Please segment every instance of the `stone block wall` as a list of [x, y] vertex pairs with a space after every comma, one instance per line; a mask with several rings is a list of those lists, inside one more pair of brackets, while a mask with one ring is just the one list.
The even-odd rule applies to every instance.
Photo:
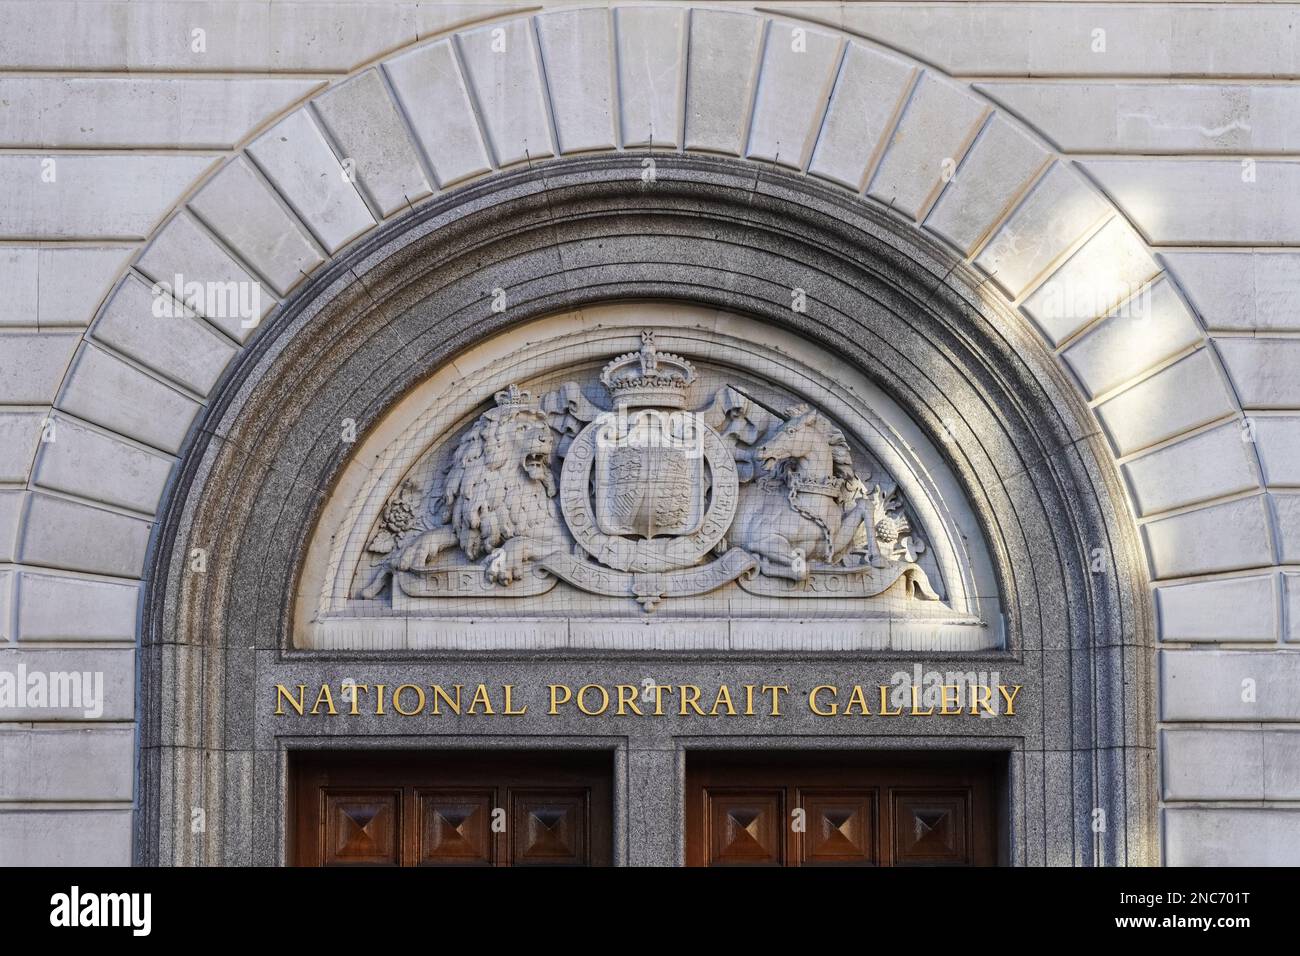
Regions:
[[591, 151], [683, 150], [735, 156], [813, 176], [879, 204], [955, 248], [1035, 330], [1077, 384], [1124, 475], [1147, 553], [1159, 617], [1159, 698], [1163, 856], [1166, 864], [1300, 863], [1300, 459], [1300, 49], [1300, 4], [830, 3], [658, 5], [381, 2], [231, 2], [15, 0], [0, 9], [0, 672], [102, 673], [103, 708], [0, 707], [0, 863], [129, 863], [134, 771], [134, 662], [140, 583], [154, 520], [191, 424], [257, 325], [203, 300], [159, 318], [152, 286], [175, 278], [260, 290], [253, 318], [264, 319], [312, 272], [359, 237], [424, 199], [510, 167]]

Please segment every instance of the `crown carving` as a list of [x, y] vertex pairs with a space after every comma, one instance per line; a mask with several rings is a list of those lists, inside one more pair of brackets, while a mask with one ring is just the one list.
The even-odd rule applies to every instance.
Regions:
[[537, 403], [533, 399], [529, 391], [521, 389], [516, 384], [511, 384], [505, 389], [496, 393], [494, 397], [497, 407], [502, 408], [520, 407], [537, 408]]
[[641, 335], [642, 344], [640, 350], [617, 356], [603, 368], [600, 379], [609, 391], [616, 404], [630, 407], [651, 406], [682, 408], [686, 405], [689, 386], [695, 381], [697, 374], [692, 364], [683, 357], [658, 350], [655, 346], [653, 332], [643, 331]]

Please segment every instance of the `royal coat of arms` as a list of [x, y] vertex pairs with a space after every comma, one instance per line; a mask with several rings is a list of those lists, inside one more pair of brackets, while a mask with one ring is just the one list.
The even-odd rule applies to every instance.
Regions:
[[372, 598], [392, 583], [405, 594], [416, 598], [475, 595], [508, 597], [542, 593], [560, 580], [589, 593], [634, 598], [648, 611], [668, 597], [703, 594], [731, 584], [765, 597], [871, 596], [900, 585], [909, 599], [938, 600], [916, 558], [923, 547], [895, 488], [871, 484], [857, 471], [845, 436], [827, 416], [805, 403], [780, 412], [754, 401], [735, 385], [716, 388], [707, 404], [692, 409], [690, 398], [698, 373], [687, 358], [660, 350], [647, 330], [639, 348], [608, 361], [599, 378], [609, 397], [608, 407], [595, 405], [575, 382], [536, 397], [514, 386], [496, 395], [496, 403], [465, 433], [435, 487], [404, 485], [389, 501], [367, 548], [374, 557], [358, 596]]

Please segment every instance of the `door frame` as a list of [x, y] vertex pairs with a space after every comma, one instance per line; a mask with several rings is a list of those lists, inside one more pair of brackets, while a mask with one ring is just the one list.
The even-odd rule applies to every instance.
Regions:
[[[407, 856], [418, 848], [421, 811], [418, 807], [421, 792], [443, 790], [494, 789], [499, 799], [493, 806], [509, 808], [509, 827], [493, 836], [492, 865], [499, 865], [501, 856], [509, 857], [516, 837], [514, 803], [518, 794], [558, 789], [582, 789], [587, 793], [583, 838], [589, 866], [612, 866], [614, 751], [591, 748], [560, 750], [532, 748], [492, 749], [423, 748], [419, 749], [337, 748], [297, 748], [285, 753], [291, 765], [286, 792], [286, 858], [293, 867], [317, 866], [325, 849], [322, 828], [326, 823], [321, 796], [331, 790], [396, 790], [402, 795], [395, 833], [399, 845], [398, 866], [412, 866]], [[307, 861], [308, 846], [315, 848], [316, 863]], [[324, 771], [332, 777], [326, 784], [319, 775]], [[303, 824], [312, 820], [316, 832]]]
[[380, 736], [351, 734], [326, 737], [278, 737], [276, 753], [267, 755], [275, 761], [275, 806], [277, 863], [283, 867], [292, 864], [290, 822], [293, 800], [289, 762], [292, 753], [345, 750], [480, 751], [607, 751], [611, 758], [611, 863], [617, 867], [629, 865], [629, 829], [648, 807], [668, 805], [673, 828], [671, 854], [665, 861], [680, 867], [686, 865], [686, 764], [691, 752], [780, 752], [806, 754], [853, 751], [885, 754], [898, 751], [955, 754], [981, 752], [1007, 755], [1005, 768], [994, 775], [994, 801], [998, 866], [1012, 864], [1011, 836], [1021, 802], [1010, 797], [1025, 787], [1023, 739], [889, 736], [725, 735], [677, 735], [671, 739], [671, 773], [657, 773], [653, 753], [647, 762], [645, 752], [629, 750], [629, 736], [558, 736], [542, 738], [519, 735], [423, 735]]
[[818, 753], [860, 753], [865, 758], [878, 755], [885, 759], [892, 753], [914, 755], [929, 752], [951, 758], [976, 754], [1005, 755], [1004, 766], [994, 769], [991, 799], [994, 813], [996, 866], [1008, 866], [1014, 863], [1011, 839], [1020, 801], [1013, 800], [1011, 795], [1025, 787], [1023, 740], [1013, 738], [895, 737], [785, 737], [694, 736], [677, 738], [675, 756], [676, 817], [678, 824], [674, 849], [676, 866], [687, 866], [686, 835], [687, 764], [692, 753], [727, 753], [739, 756], [771, 752], [809, 757]]
[[[776, 767], [769, 771], [755, 748], [714, 750], [700, 747], [684, 749], [685, 763], [683, 843], [687, 866], [709, 866], [712, 820], [703, 794], [717, 790], [780, 790], [787, 795], [810, 788], [823, 791], [834, 788], [831, 779], [841, 771], [845, 774], [883, 772], [883, 778], [870, 784], [878, 792], [870, 831], [878, 860], [883, 859], [893, 825], [883, 825], [891, 811], [887, 798], [895, 791], [919, 788], [940, 789], [946, 786], [969, 786], [967, 812], [971, 815], [973, 842], [967, 847], [978, 867], [999, 864], [1001, 843], [999, 822], [1006, 761], [998, 758], [1007, 752], [978, 749], [953, 750], [819, 749], [807, 748], [771, 749]], [[800, 840], [794, 839], [785, 816], [780, 820], [783, 866], [792, 865]], [[934, 775], [935, 780], [927, 784], [901, 779], [890, 783], [889, 773], [910, 771], [916, 776]], [[858, 779], [845, 780], [844, 787], [857, 790], [864, 786]], [[692, 778], [695, 762], [712, 765], [694, 771], [706, 779]], [[699, 843], [694, 859], [687, 849], [693, 838]], [[786, 815], [800, 803], [786, 804]], [[965, 777], [961, 785], [948, 778]], [[981, 759], [982, 766], [971, 765]]]
[[550, 752], [572, 753], [576, 751], [603, 752], [610, 757], [610, 827], [611, 845], [610, 862], [612, 866], [627, 866], [626, 820], [627, 816], [627, 737], [560, 736], [544, 738], [504, 735], [485, 735], [429, 736], [409, 735], [380, 738], [372, 736], [340, 735], [335, 737], [280, 737], [276, 754], [276, 803], [278, 866], [294, 866], [294, 815], [296, 797], [290, 763], [293, 755], [310, 753], [408, 751], [426, 753], [466, 753], [489, 754], [495, 751], [525, 751], [540, 755]]

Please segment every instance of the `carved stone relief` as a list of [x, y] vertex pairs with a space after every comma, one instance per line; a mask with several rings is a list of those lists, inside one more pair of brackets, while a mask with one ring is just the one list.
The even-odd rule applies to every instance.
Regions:
[[[576, 381], [536, 397], [514, 385], [496, 394], [494, 403], [461, 438], [441, 479], [427, 487], [405, 484], [389, 502], [366, 551], [374, 556], [358, 596], [372, 598], [394, 585], [411, 598], [463, 594], [467, 583], [476, 596], [520, 597], [542, 593], [561, 581], [583, 592], [634, 599], [648, 612], [672, 597], [709, 593], [734, 581], [749, 592], [792, 599], [830, 595], [874, 597], [902, 581], [907, 599], [939, 601], [916, 557], [926, 547], [910, 526], [898, 489], [856, 471], [846, 437], [824, 413], [803, 403], [781, 411], [764, 408], [733, 385], [720, 386], [700, 407], [690, 408], [696, 370], [688, 359], [658, 350], [651, 331], [643, 331], [640, 351], [616, 356], [600, 372], [609, 403], [602, 408], [587, 400]], [[466, 562], [477, 562], [481, 574], [466, 574]]]
[[418, 453], [377, 509], [357, 555], [335, 554], [346, 588], [318, 618], [336, 618], [335, 640], [362, 633], [346, 623], [368, 615], [389, 619], [388, 638], [422, 620], [500, 621], [551, 621], [573, 617], [645, 622], [745, 619], [760, 621], [836, 619], [841, 632], [871, 630], [875, 641], [921, 642], [942, 634], [947, 646], [995, 646], [1000, 637], [967, 598], [954, 607], [945, 596], [946, 562], [931, 556], [914, 508], [895, 478], [851, 439], [831, 411], [778, 388], [761, 389], [749, 377], [661, 346], [654, 331], [641, 329], [638, 348], [611, 355], [597, 368], [590, 348], [580, 366], [507, 382], [462, 426], [437, 437]]

